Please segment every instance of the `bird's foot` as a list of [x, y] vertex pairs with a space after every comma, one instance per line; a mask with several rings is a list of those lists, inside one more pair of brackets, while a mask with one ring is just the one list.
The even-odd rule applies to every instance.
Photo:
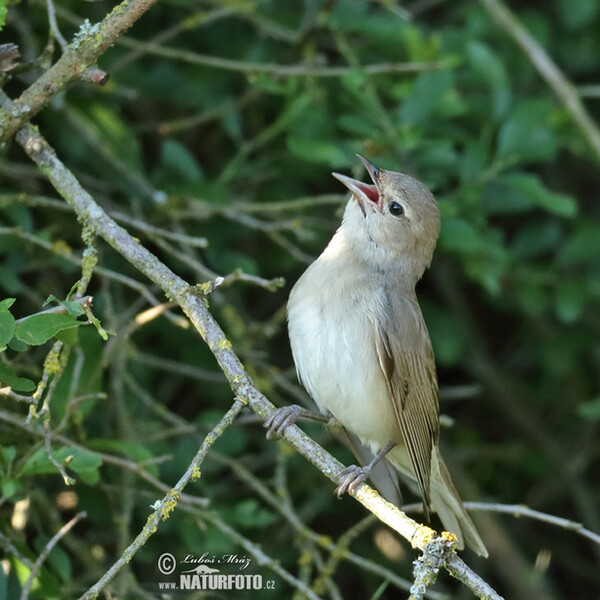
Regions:
[[270, 439], [274, 436], [280, 438], [288, 427], [296, 422], [299, 417], [307, 411], [298, 405], [291, 405], [276, 409], [264, 423], [264, 427], [267, 428], [266, 438]]
[[364, 467], [360, 467], [356, 465], [351, 465], [341, 470], [339, 478], [340, 483], [335, 491], [339, 499], [345, 493], [352, 492], [362, 483], [366, 481], [370, 474], [371, 469], [370, 466]]

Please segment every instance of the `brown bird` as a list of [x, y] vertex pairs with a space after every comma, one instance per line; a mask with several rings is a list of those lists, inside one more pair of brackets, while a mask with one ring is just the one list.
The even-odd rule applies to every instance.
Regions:
[[[431, 262], [440, 229], [439, 211], [434, 197], [422, 183], [402, 173], [378, 169], [359, 155], [372, 180], [370, 185], [337, 173], [332, 174], [352, 192], [341, 225], [320, 257], [311, 264], [292, 289], [288, 304], [289, 337], [299, 378], [322, 412], [333, 417], [343, 425], [359, 459], [366, 467], [353, 466], [346, 469], [338, 493], [353, 489], [369, 475], [387, 499], [401, 503], [396, 474], [389, 464], [418, 484], [427, 518], [431, 509], [437, 512], [445, 528], [480, 555], [487, 556], [487, 551], [474, 525], [463, 506], [439, 450], [439, 420], [438, 389], [434, 355], [428, 332], [416, 297], [415, 286]], [[279, 433], [305, 411], [299, 407], [287, 407], [276, 412], [266, 423], [270, 434]]]

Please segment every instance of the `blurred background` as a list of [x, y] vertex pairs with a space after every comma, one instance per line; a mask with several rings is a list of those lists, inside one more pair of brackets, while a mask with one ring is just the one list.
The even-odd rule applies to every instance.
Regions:
[[[33, 121], [89, 193], [119, 222], [190, 284], [228, 275], [227, 284], [210, 297], [210, 307], [257, 386], [277, 405], [309, 401], [296, 379], [285, 327], [285, 303], [292, 284], [323, 248], [339, 224], [347, 191], [329, 174], [333, 170], [364, 179], [357, 151], [380, 167], [410, 173], [428, 184], [438, 199], [443, 221], [436, 257], [417, 290], [436, 353], [441, 395], [443, 451], [463, 500], [524, 505], [600, 530], [599, 444], [600, 404], [600, 158], [587, 142], [591, 130], [579, 127], [505, 27], [493, 19], [486, 1], [229, 0], [163, 0], [98, 60], [111, 79], [102, 87], [79, 81], [70, 85]], [[202, 440], [233, 402], [230, 389], [205, 344], [174, 308], [152, 316], [144, 311], [165, 300], [161, 292], [99, 239], [99, 264], [88, 290], [104, 327], [115, 332], [105, 343], [92, 328], [81, 328], [64, 373], [51, 393], [51, 428], [64, 436], [52, 446], [63, 457], [75, 450], [81, 462], [70, 488], [43, 454], [43, 439], [25, 421], [28, 406], [3, 397], [0, 412], [0, 554], [0, 598], [17, 598], [28, 567], [55, 532], [79, 510], [88, 514], [50, 553], [29, 596], [33, 598], [75, 598], [106, 572], [144, 525], [152, 503], [165, 494], [136, 471], [138, 465], [169, 489], [185, 470]], [[259, 422], [248, 411], [219, 439], [187, 493], [210, 500], [207, 508], [183, 502], [111, 584], [112, 598], [255, 597], [261, 592], [160, 593], [157, 560], [161, 553], [250, 556], [248, 572], [275, 581], [272, 599], [294, 597], [293, 587], [242, 545], [246, 539], [325, 598], [404, 598], [399, 577], [410, 581], [414, 552], [350, 498], [335, 499], [331, 482], [282, 442], [267, 442]], [[39, 311], [49, 294], [63, 299], [80, 276], [83, 245], [77, 217], [15, 143], [0, 156], [0, 298], [17, 298], [11, 310], [16, 319]], [[491, 556], [485, 561], [465, 551], [465, 560], [506, 598], [544, 600], [600, 598], [600, 547], [572, 530], [514, 515], [472, 511]], [[597, 123], [600, 110], [600, 4], [595, 0], [511, 1], [517, 18], [558, 66]], [[21, 64], [4, 79], [4, 91], [14, 99], [61, 54], [60, 43], [49, 27], [47, 3], [32, 0], [10, 3], [0, 42], [18, 44]], [[70, 42], [85, 18], [95, 24], [111, 10], [113, 3], [54, 0], [58, 31]], [[50, 344], [19, 352], [9, 348], [1, 356], [19, 375], [38, 381]], [[346, 464], [352, 455], [319, 424], [301, 427]], [[432, 590], [449, 598], [470, 598], [471, 594], [444, 573]], [[419, 499], [404, 485], [406, 502]]]

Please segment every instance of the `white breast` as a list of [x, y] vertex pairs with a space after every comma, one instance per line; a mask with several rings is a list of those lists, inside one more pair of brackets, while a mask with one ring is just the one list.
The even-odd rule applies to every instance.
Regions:
[[354, 261], [345, 261], [343, 248], [332, 247], [333, 242], [317, 261], [311, 265], [293, 288], [288, 305], [288, 318], [290, 342], [299, 378], [322, 412], [328, 412], [374, 450], [384, 447], [390, 440], [402, 441], [384, 377], [379, 365], [375, 341], [375, 310], [383, 304], [383, 286], [373, 285], [372, 276], [369, 285], [360, 285], [364, 274]]

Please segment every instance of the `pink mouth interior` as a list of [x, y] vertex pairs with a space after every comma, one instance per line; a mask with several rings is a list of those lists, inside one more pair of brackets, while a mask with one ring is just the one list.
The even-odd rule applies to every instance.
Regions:
[[369, 199], [377, 205], [379, 201], [379, 193], [375, 185], [371, 185], [364, 183], [360, 183], [358, 186], [361, 190]]

